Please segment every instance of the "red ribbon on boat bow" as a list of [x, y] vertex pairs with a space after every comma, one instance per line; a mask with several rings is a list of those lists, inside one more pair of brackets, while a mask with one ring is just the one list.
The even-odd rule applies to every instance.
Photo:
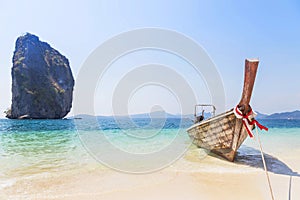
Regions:
[[254, 125], [254, 124], [262, 130], [263, 129], [267, 131], [268, 131], [268, 128], [262, 125], [256, 120], [254, 118], [250, 120], [249, 118], [253, 113], [252, 108], [245, 116], [239, 109], [237, 105], [234, 110], [234, 112], [235, 116], [239, 119], [241, 119], [243, 120], [243, 124], [245, 127], [249, 136], [252, 138], [253, 138], [254, 134], [253, 134], [251, 129], [249, 125]]

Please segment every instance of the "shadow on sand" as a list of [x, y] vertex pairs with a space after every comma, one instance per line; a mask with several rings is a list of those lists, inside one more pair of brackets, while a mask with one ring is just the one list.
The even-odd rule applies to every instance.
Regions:
[[[250, 166], [252, 167], [264, 169], [263, 165], [260, 151], [254, 148], [246, 146], [242, 146], [238, 152], [235, 159], [234, 163]], [[294, 172], [290, 167], [283, 162], [279, 160], [279, 159], [268, 154], [264, 153], [265, 158], [268, 171], [277, 174], [292, 176], [300, 177], [300, 175], [298, 172]]]

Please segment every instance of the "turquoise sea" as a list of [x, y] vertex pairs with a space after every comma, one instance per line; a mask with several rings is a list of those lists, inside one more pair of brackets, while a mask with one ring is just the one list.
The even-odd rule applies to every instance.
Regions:
[[[125, 152], [142, 155], [158, 151], [165, 148], [174, 142], [176, 138], [180, 138], [178, 146], [182, 145], [182, 148], [188, 146], [187, 152], [196, 148], [190, 145], [191, 142], [185, 131], [193, 122], [188, 119], [171, 119], [152, 121], [149, 119], [135, 119], [129, 122], [125, 120], [120, 119], [116, 121], [112, 118], [100, 118], [96, 124], [88, 119], [68, 120], [16, 120], [0, 119], [0, 195], [2, 189], [11, 187], [20, 180], [35, 178], [43, 178], [57, 174], [60, 175], [64, 173], [77, 173], [81, 170], [91, 170], [95, 169], [106, 170], [109, 168], [96, 160], [94, 158], [86, 148], [81, 136], [78, 133], [77, 129], [80, 129], [80, 134], [99, 135], [99, 131], [104, 134], [106, 139], [114, 146]], [[288, 175], [294, 175], [299, 173], [298, 169], [290, 165], [289, 160], [300, 164], [300, 120], [260, 120], [261, 123], [269, 127], [269, 132], [260, 132], [261, 139], [266, 155], [268, 167], [271, 172]], [[248, 138], [239, 150], [237, 157], [235, 161], [236, 165], [243, 165], [252, 168], [262, 168], [259, 148], [254, 140]], [[197, 153], [198, 158], [192, 158], [200, 163], [204, 162]], [[91, 139], [90, 143], [101, 144], [101, 141]], [[185, 151], [180, 154], [184, 157]], [[99, 151], [101, 155], [101, 147]]]

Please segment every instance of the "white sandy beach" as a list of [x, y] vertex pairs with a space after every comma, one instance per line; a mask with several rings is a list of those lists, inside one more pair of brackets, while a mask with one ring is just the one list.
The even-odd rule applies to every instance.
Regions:
[[[12, 185], [2, 189], [1, 199], [64, 199], [69, 200], [80, 199], [99, 199], [103, 200], [124, 199], [136, 200], [147, 199], [165, 199], [180, 200], [184, 199], [189, 200], [197, 199], [214, 200], [222, 199], [227, 200], [249, 200], [264, 200], [271, 199], [266, 177], [263, 169], [240, 164], [232, 163], [209, 156], [199, 160], [195, 156], [198, 150], [192, 148], [185, 156], [170, 166], [160, 171], [152, 173], [139, 175], [129, 174], [114, 171], [107, 168], [99, 167], [96, 163], [88, 168], [84, 168], [72, 171], [65, 171], [54, 173], [45, 173], [37, 177], [30, 177], [16, 182]], [[300, 177], [271, 172], [270, 176], [275, 199], [280, 200], [293, 200], [300, 199]], [[300, 171], [300, 162], [294, 157], [286, 157], [282, 160], [293, 172]]]

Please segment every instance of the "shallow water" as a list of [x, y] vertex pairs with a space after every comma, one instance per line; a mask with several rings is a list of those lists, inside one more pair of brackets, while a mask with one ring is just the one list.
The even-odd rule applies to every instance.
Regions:
[[[51, 176], [58, 176], [96, 169], [107, 170], [108, 168], [93, 158], [87, 150], [80, 134], [87, 134], [92, 137], [90, 142], [100, 146], [101, 141], [95, 139], [101, 134], [113, 146], [125, 152], [132, 154], [145, 154], [158, 153], [172, 144], [177, 140], [177, 147], [181, 146], [184, 155], [181, 160], [172, 164], [170, 170], [177, 170], [212, 171], [221, 172], [225, 170], [231, 170], [236, 172], [241, 169], [258, 169], [262, 167], [260, 153], [258, 146], [256, 141], [248, 138], [239, 150], [235, 163], [230, 163], [222, 160], [207, 156], [207, 152], [189, 145], [192, 143], [184, 130], [193, 123], [187, 119], [172, 119], [162, 120], [136, 119], [132, 121], [124, 119], [118, 119], [117, 122], [111, 118], [101, 118], [96, 122], [90, 119], [75, 120], [14, 120], [0, 119], [0, 188], [9, 187], [20, 180], [33, 179], [39, 179]], [[275, 173], [289, 175], [294, 175], [298, 173], [300, 169], [296, 163], [300, 163], [300, 120], [261, 120], [261, 123], [269, 127], [269, 132], [259, 132], [266, 156], [269, 170]]]

